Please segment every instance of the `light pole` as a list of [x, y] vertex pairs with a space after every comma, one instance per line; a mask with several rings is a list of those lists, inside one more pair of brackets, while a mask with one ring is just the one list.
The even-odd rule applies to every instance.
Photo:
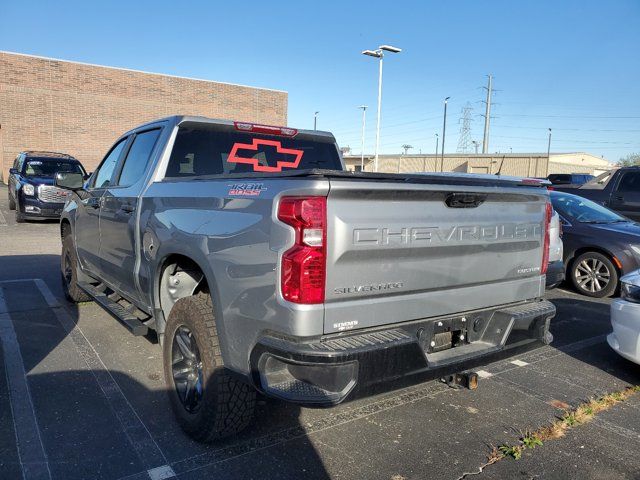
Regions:
[[317, 130], [317, 117], [320, 112], [319, 111], [315, 111], [314, 114], [314, 131]]
[[446, 123], [447, 112], [447, 108], [448, 100], [452, 97], [446, 97], [444, 100], [444, 107], [443, 128], [443, 138], [442, 145], [441, 166], [441, 171], [443, 171], [444, 154], [445, 146]]
[[362, 109], [362, 124], [361, 147], [361, 171], [364, 171], [364, 150], [365, 136], [366, 114], [367, 105], [360, 105], [358, 108]]
[[[552, 129], [550, 128], [548, 128], [548, 143], [547, 160], [549, 164], [550, 152], [551, 139], [552, 133]], [[548, 169], [548, 166], [547, 167]]]
[[476, 156], [478, 153], [478, 146], [479, 146], [477, 141], [473, 140], [475, 141], [472, 141], [472, 144], [474, 145], [475, 151]]
[[439, 145], [439, 137], [438, 133], [435, 134], [436, 140], [436, 150], [435, 148], [436, 162], [437, 162], [438, 149]]
[[381, 112], [382, 82], [383, 63], [384, 51], [395, 53], [401, 52], [400, 48], [395, 47], [388, 45], [382, 45], [376, 50], [365, 50], [361, 53], [368, 56], [374, 57], [379, 59], [379, 68], [378, 91], [377, 119], [376, 136], [375, 156], [374, 161], [374, 171], [377, 172], [378, 168], [379, 142], [380, 134]]

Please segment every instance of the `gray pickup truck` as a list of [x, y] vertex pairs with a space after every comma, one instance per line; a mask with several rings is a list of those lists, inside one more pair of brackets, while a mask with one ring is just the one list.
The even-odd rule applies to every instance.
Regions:
[[257, 392], [302, 405], [332, 406], [353, 395], [366, 394], [372, 384], [427, 372], [450, 375], [514, 347], [551, 341], [548, 325], [556, 310], [544, 299], [551, 209], [546, 188], [521, 181], [439, 175], [397, 175], [346, 172], [333, 135], [328, 133], [176, 115], [135, 128], [119, 138], [87, 182], [72, 173], [57, 175], [56, 185], [73, 191], [61, 216], [61, 268], [65, 293], [72, 302], [95, 300], [138, 336], [154, 329], [162, 347], [167, 388], [175, 414], [184, 430], [199, 441], [210, 441], [242, 430], [251, 420]]

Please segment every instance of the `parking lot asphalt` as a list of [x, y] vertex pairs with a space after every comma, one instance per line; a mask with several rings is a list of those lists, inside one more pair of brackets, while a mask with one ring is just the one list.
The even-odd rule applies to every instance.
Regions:
[[350, 479], [571, 478], [640, 478], [640, 393], [597, 416], [595, 420], [570, 430], [564, 437], [525, 452], [521, 460], [504, 459], [479, 471], [492, 446], [516, 442], [523, 432], [545, 425], [563, 412], [563, 405], [575, 406], [589, 398], [640, 384], [640, 367], [619, 357], [606, 345], [605, 336], [610, 330], [608, 300], [593, 300], [559, 288], [547, 294], [559, 311], [552, 323], [553, 344], [477, 367], [483, 376], [477, 390], [454, 390], [435, 379], [400, 386], [396, 385], [330, 409], [301, 408], [270, 399], [260, 399], [255, 423], [244, 433], [214, 445], [197, 444], [184, 435], [175, 422], [165, 392], [160, 348], [152, 338], [134, 337], [95, 303], [72, 306], [63, 299], [59, 278], [59, 231], [57, 222], [16, 223], [7, 203], [6, 188], [0, 187], [0, 447], [0, 479], [26, 478], [61, 479], [265, 478], [284, 479], [314, 478]]

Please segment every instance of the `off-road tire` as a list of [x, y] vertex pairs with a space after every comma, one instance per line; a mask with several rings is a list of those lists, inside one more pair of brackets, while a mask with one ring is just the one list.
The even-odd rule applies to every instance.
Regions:
[[[171, 404], [179, 424], [188, 435], [199, 442], [211, 442], [239, 432], [247, 427], [252, 419], [255, 406], [256, 391], [253, 387], [232, 376], [224, 367], [222, 359], [211, 297], [208, 293], [199, 293], [195, 295], [179, 299], [172, 308], [167, 321], [164, 334], [163, 353], [165, 379]], [[195, 412], [191, 413], [184, 407], [178, 395], [172, 372], [172, 348], [176, 332], [181, 325], [187, 327], [191, 332], [200, 353], [203, 375], [203, 392], [199, 407]]]
[[[69, 232], [62, 238], [61, 267], [61, 277], [63, 289], [66, 299], [73, 303], [78, 303], [91, 301], [91, 297], [77, 285], [77, 259], [72, 236]], [[65, 273], [68, 266], [70, 270], [66, 275]]]
[[10, 196], [12, 195], [8, 194], [8, 204], [9, 210], [16, 210], [16, 205], [15, 200]]
[[[612, 296], [617, 289], [619, 281], [619, 273], [610, 258], [603, 254], [596, 252], [587, 252], [582, 254], [573, 261], [568, 275], [575, 289], [580, 293], [584, 295], [596, 298], [600, 298]], [[606, 268], [609, 274], [609, 278], [608, 282], [604, 288], [592, 292], [589, 287], [581, 286], [576, 273], [585, 274], [584, 269], [582, 272], [578, 271], [580, 265], [584, 265], [585, 260], [589, 266], [602, 264], [602, 268]]]

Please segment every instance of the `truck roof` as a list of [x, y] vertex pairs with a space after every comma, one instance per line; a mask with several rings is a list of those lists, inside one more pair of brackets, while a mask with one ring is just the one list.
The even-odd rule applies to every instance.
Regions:
[[[153, 125], [162, 122], [168, 122], [174, 125], [178, 125], [182, 123], [189, 122], [207, 124], [232, 126], [236, 123], [243, 123], [261, 125], [275, 126], [276, 125], [262, 124], [258, 122], [245, 121], [213, 118], [203, 116], [181, 115], [173, 115], [154, 120], [138, 126], [122, 135], [123, 136], [141, 128]], [[334, 139], [333, 133], [326, 131], [305, 129], [301, 129], [294, 127], [289, 127], [285, 125], [277, 126], [278, 127], [295, 128], [299, 134], [327, 137]]]

